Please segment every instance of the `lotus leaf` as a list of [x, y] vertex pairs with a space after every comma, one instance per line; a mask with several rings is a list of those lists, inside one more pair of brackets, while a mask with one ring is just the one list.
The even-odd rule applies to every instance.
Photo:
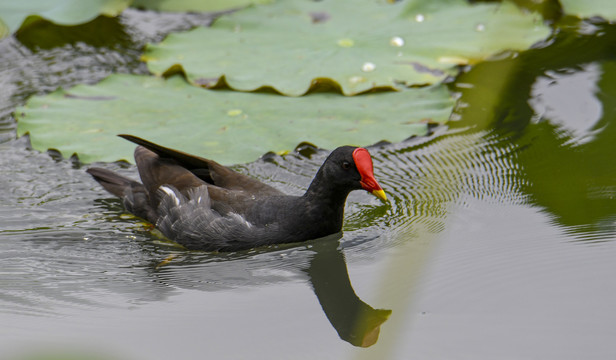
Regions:
[[584, 18], [585, 17], [600, 16], [606, 19], [611, 20], [616, 19], [616, 2], [612, 0], [560, 0], [563, 7], [563, 11], [568, 14]]
[[355, 97], [347, 97], [334, 93], [315, 93], [299, 98], [282, 96], [269, 93], [248, 93], [228, 91], [206, 90], [192, 86], [179, 75], [168, 79], [146, 76], [114, 74], [96, 85], [79, 85], [69, 90], [58, 90], [48, 95], [31, 97], [25, 106], [16, 110], [19, 134], [30, 133], [33, 147], [40, 150], [56, 148], [66, 156], [77, 153], [83, 162], [131, 159], [134, 145], [114, 136], [120, 133], [130, 133], [172, 147], [214, 158], [226, 164], [252, 161], [268, 151], [292, 150], [299, 142], [306, 141], [330, 149], [343, 144], [368, 145], [383, 140], [400, 141], [410, 136], [426, 134], [428, 122], [446, 122], [453, 106], [453, 101], [445, 87], [415, 88], [393, 93], [373, 93]]
[[353, 95], [375, 88], [399, 89], [405, 86], [432, 84], [457, 73], [457, 66], [476, 62], [508, 49], [526, 49], [532, 44], [545, 38], [550, 32], [537, 14], [524, 13], [511, 3], [470, 5], [463, 0], [414, 1], [389, 2], [369, 0], [292, 1], [288, 0], [269, 5], [250, 7], [220, 18], [209, 28], [197, 28], [186, 33], [171, 34], [160, 44], [148, 46], [143, 57], [152, 73], [159, 74], [171, 74], [182, 68], [191, 83], [207, 87], [215, 86], [223, 75], [229, 87], [237, 90], [250, 91], [264, 87], [271, 87], [283, 94], [294, 96], [305, 94], [312, 86], [324, 80], [333, 82], [346, 95]]
[[0, 6], [0, 38], [3, 34], [1, 22], [8, 28], [8, 32], [4, 31], [4, 36], [26, 26], [31, 23], [39, 19], [43, 18], [55, 23], [63, 25], [73, 25], [87, 22], [100, 15], [115, 16], [122, 12], [129, 4], [131, 0], [56, 0], [52, 1], [46, 0], [30, 0], [26, 1], [5, 1]]

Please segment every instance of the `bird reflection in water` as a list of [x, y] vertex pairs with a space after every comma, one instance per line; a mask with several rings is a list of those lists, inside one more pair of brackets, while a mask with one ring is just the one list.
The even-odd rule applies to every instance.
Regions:
[[[301, 257], [286, 260], [291, 262], [285, 268], [294, 273], [305, 273], [320, 304], [327, 318], [342, 340], [359, 347], [368, 347], [374, 345], [378, 340], [381, 326], [391, 314], [392, 310], [375, 309], [361, 300], [355, 292], [350, 281], [344, 255], [339, 248], [341, 232], [330, 236], [300, 244], [284, 245]], [[246, 253], [202, 253], [206, 258], [202, 257], [200, 252], [189, 252], [179, 251], [161, 261], [160, 257], [150, 268], [150, 274], [166, 284], [165, 289], [171, 283], [180, 287], [201, 288], [205, 291], [213, 291], [212, 284], [223, 284], [227, 281], [218, 277], [225, 272], [237, 281], [238, 268], [246, 269]], [[266, 255], [272, 251], [271, 246], [257, 250], [255, 255]], [[255, 278], [242, 280], [243, 284], [263, 281]], [[224, 257], [213, 263], [208, 263], [209, 256]], [[274, 255], [266, 261], [282, 261], [278, 255]], [[205, 271], [201, 265], [208, 267], [213, 266], [218, 269], [214, 271]], [[251, 273], [244, 270], [243, 274]], [[216, 289], [228, 288], [223, 286]]]
[[340, 234], [314, 241], [311, 250], [315, 250], [306, 272], [309, 276], [313, 289], [326, 316], [339, 335], [341, 339], [355, 346], [366, 347], [374, 345], [378, 339], [381, 325], [387, 320], [392, 310], [375, 309], [361, 300], [356, 294], [350, 281], [344, 256], [340, 249], [338, 249], [339, 241], [333, 237], [339, 238]]

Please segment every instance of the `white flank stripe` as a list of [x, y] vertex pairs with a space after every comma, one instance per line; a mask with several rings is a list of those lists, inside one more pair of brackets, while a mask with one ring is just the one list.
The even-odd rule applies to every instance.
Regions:
[[166, 193], [167, 195], [172, 197], [176, 205], [176, 207], [180, 203], [179, 199], [175, 193], [171, 188], [165, 186], [161, 186], [160, 189]]

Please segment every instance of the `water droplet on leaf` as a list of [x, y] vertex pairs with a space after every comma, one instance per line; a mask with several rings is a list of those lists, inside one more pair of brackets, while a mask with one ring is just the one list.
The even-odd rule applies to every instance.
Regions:
[[365, 78], [361, 76], [354, 76], [350, 78], [349, 81], [352, 84], [356, 84], [361, 83], [366, 81], [366, 78]]
[[440, 63], [444, 64], [463, 65], [467, 65], [469, 62], [469, 60], [465, 58], [456, 56], [441, 56], [436, 60]]
[[404, 45], [405, 44], [404, 39], [398, 36], [395, 36], [391, 38], [390, 43], [391, 46], [400, 47]]
[[418, 22], [423, 22], [425, 19], [424, 15], [420, 14], [417, 14], [415, 17], [415, 21]]
[[362, 66], [362, 71], [366, 72], [370, 72], [374, 71], [376, 67], [374, 63], [370, 62], [365, 62]]

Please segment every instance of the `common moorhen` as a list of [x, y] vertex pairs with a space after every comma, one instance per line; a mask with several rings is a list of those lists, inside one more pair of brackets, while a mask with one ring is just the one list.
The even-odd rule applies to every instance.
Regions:
[[351, 191], [363, 188], [385, 201], [385, 193], [374, 177], [372, 160], [367, 149], [348, 146], [339, 147], [331, 153], [320, 168], [305, 194], [301, 196], [291, 196], [248, 176], [236, 172], [214, 161], [161, 146], [131, 135], [118, 135], [137, 144], [134, 155], [142, 184], [108, 170], [94, 167], [87, 170], [107, 191], [123, 200], [124, 205], [128, 211], [153, 223], [164, 235], [189, 249], [231, 251], [256, 247], [268, 244], [298, 242], [321, 237], [341, 231], [346, 198]]

